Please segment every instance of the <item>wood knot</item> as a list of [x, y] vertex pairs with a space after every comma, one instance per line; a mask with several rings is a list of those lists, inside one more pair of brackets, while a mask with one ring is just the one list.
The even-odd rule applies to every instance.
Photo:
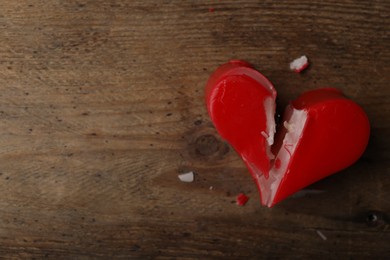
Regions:
[[210, 134], [206, 134], [198, 137], [195, 142], [195, 149], [197, 154], [203, 156], [209, 156], [214, 154], [218, 152], [220, 146], [220, 142], [215, 136]]
[[212, 159], [222, 159], [227, 152], [228, 154], [229, 148], [225, 143], [221, 141], [215, 136], [211, 134], [204, 134], [196, 138], [194, 143], [193, 144], [193, 148], [196, 156], [199, 157], [206, 157]]
[[196, 128], [194, 127], [191, 132], [190, 132], [184, 136], [184, 139], [187, 139], [188, 144], [187, 148], [188, 156], [192, 160], [198, 160], [204, 162], [211, 162], [215, 163], [220, 162], [226, 159], [229, 155], [230, 147], [227, 143], [222, 140], [214, 128], [210, 127], [205, 124], [203, 127]]

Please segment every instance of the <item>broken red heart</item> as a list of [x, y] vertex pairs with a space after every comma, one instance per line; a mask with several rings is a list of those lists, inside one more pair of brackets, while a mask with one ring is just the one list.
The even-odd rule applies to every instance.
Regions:
[[370, 128], [368, 118], [360, 106], [345, 97], [339, 90], [332, 88], [325, 88], [308, 91], [290, 103], [285, 110], [282, 120], [283, 124], [277, 127], [274, 121], [276, 92], [272, 84], [249, 64], [243, 61], [232, 61], [218, 68], [211, 76], [206, 87], [206, 103], [209, 114], [219, 134], [230, 143], [243, 159], [257, 184], [261, 197], [262, 204], [270, 207], [303, 188], [315, 182], [339, 171], [353, 164], [363, 153], [368, 143]]

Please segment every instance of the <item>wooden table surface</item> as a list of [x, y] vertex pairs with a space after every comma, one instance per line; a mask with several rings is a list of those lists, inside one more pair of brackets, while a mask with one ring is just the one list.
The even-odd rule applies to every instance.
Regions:
[[[242, 259], [318, 257], [357, 258], [390, 257], [390, 162], [390, 132], [389, 1], [323, 0], [240, 1], [232, 0], [196, 1], [94, 0], [62, 1], [24, 0], [18, 1], [2, 0], [0, 11], [0, 258], [40, 258], [66, 259], [113, 258]], [[277, 88], [281, 107], [304, 90], [327, 86], [339, 88], [367, 111], [372, 127], [370, 143], [362, 158], [351, 167], [308, 188], [323, 193], [289, 198], [271, 209], [261, 206], [255, 185], [243, 163], [234, 150], [218, 136], [207, 114], [204, 103], [204, 85], [215, 67], [231, 59], [244, 59], [254, 64]], [[289, 61], [306, 53], [312, 65], [304, 74], [295, 74], [288, 69]], [[197, 172], [194, 183], [181, 183], [176, 175], [189, 171]], [[235, 196], [243, 191], [251, 198], [245, 207], [235, 206]]]

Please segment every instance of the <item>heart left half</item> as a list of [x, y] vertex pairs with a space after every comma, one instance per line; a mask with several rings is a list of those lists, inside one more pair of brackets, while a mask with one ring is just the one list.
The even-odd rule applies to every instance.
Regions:
[[206, 103], [209, 114], [219, 134], [230, 143], [240, 155], [253, 177], [258, 187], [260, 193], [262, 204], [270, 207], [310, 184], [345, 168], [355, 162], [362, 154], [367, 144], [369, 135], [369, 122], [363, 110], [356, 104], [344, 97], [340, 91], [333, 89], [320, 89], [305, 93], [287, 107], [283, 119], [283, 125], [278, 127], [277, 133], [274, 119], [276, 92], [271, 82], [245, 61], [235, 60], [220, 66], [211, 76], [206, 86]]

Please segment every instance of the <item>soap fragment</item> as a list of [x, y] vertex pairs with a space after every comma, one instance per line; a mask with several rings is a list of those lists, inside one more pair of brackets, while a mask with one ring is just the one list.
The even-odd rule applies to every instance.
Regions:
[[186, 173], [180, 174], [179, 173], [178, 178], [181, 180], [179, 181], [186, 182], [193, 182], [194, 180], [194, 172], [191, 171]]
[[299, 73], [306, 69], [307, 68], [309, 64], [307, 56], [304, 55], [296, 59], [290, 63], [290, 69], [297, 73]]
[[236, 198], [236, 204], [240, 206], [244, 206], [248, 201], [249, 199], [250, 198], [243, 193], [240, 193]]

